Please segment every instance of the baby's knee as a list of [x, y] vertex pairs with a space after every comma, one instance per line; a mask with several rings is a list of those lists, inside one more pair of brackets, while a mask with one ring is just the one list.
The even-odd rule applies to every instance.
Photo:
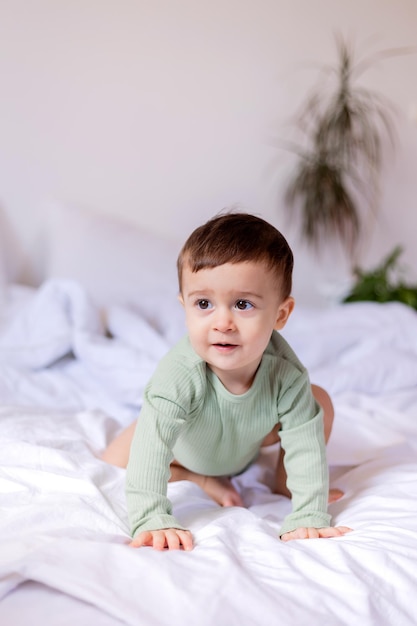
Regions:
[[325, 436], [325, 440], [327, 441], [330, 435], [334, 418], [334, 407], [331, 399], [329, 395], [326, 390], [319, 386], [315, 385], [311, 385], [312, 392], [318, 404], [322, 407], [323, 411], [323, 416]]

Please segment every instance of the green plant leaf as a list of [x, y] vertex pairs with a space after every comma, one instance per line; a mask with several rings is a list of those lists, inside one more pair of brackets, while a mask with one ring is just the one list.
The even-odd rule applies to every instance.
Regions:
[[344, 302], [372, 301], [384, 303], [385, 302], [397, 301], [405, 304], [417, 310], [417, 285], [410, 285], [398, 279], [398, 274], [400, 270], [398, 263], [399, 258], [403, 251], [402, 246], [398, 246], [382, 260], [381, 264], [374, 269], [368, 272], [358, 269], [355, 270], [356, 282], [350, 293], [345, 297]]

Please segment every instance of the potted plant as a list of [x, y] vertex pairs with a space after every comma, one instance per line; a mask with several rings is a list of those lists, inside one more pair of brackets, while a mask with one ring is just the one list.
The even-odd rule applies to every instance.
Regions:
[[381, 95], [358, 84], [358, 79], [372, 64], [386, 57], [404, 53], [407, 49], [393, 49], [382, 51], [356, 62], [352, 47], [340, 35], [336, 38], [337, 54], [336, 67], [324, 67], [319, 80], [307, 97], [294, 121], [304, 139], [303, 145], [285, 144], [298, 156], [296, 165], [286, 187], [285, 198], [286, 207], [297, 215], [301, 224], [301, 233], [307, 244], [317, 249], [331, 240], [338, 239], [354, 266], [359, 241], [369, 217], [376, 212], [379, 188], [379, 177], [386, 138], [393, 146], [395, 137], [391, 104]]

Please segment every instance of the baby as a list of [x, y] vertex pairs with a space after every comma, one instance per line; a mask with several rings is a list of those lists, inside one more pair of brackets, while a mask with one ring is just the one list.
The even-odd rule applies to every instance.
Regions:
[[[133, 547], [152, 546], [157, 549], [193, 549], [192, 534], [172, 514], [172, 507], [167, 495], [168, 480], [193, 480], [222, 506], [243, 505], [242, 500], [230, 481], [231, 477], [244, 471], [257, 457], [262, 446], [281, 441], [274, 491], [292, 497], [292, 509], [279, 531], [282, 540], [340, 536], [349, 531], [348, 527], [331, 527], [327, 508], [329, 492], [325, 444], [330, 434], [333, 418], [332, 404], [325, 390], [311, 385], [305, 368], [280, 334], [294, 308], [294, 300], [291, 295], [293, 260], [292, 250], [280, 232], [261, 218], [246, 213], [228, 213], [216, 217], [194, 231], [183, 246], [178, 259], [179, 298], [184, 308], [188, 333], [161, 361], [146, 388], [139, 419], [113, 441], [102, 456], [104, 460], [127, 468], [126, 491]], [[342, 494], [336, 490], [330, 493], [330, 499], [338, 499]]]

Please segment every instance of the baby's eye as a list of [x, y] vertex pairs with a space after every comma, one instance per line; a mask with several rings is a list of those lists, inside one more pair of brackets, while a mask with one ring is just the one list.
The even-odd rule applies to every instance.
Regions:
[[197, 307], [202, 310], [206, 310], [212, 307], [211, 303], [208, 300], [202, 299], [197, 301]]
[[239, 310], [244, 311], [248, 310], [251, 308], [253, 308], [253, 306], [249, 301], [245, 300], [238, 300], [235, 304], [235, 308]]

